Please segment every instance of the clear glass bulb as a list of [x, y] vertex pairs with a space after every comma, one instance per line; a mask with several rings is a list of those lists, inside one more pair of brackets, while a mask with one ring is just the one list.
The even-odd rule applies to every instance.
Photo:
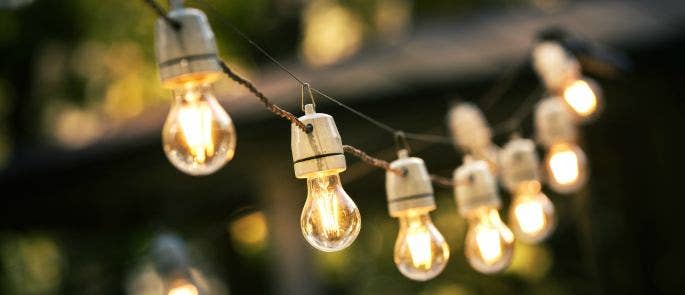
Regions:
[[306, 240], [314, 247], [320, 250], [328, 252], [339, 251], [349, 246], [356, 238], [360, 231], [361, 219], [359, 211], [356, 205], [343, 189], [337, 172], [322, 172], [307, 179], [308, 187], [308, 195], [300, 219], [302, 232]]
[[196, 295], [200, 294], [196, 286], [188, 282], [183, 281], [185, 282], [176, 283], [172, 288], [170, 288], [167, 294], [170, 295]]
[[554, 205], [545, 194], [541, 192], [541, 184], [537, 181], [528, 181], [520, 184], [517, 190], [509, 212], [509, 220], [513, 230], [519, 240], [529, 243], [537, 243], [543, 240], [549, 236], [555, 227], [555, 214]]
[[552, 189], [560, 193], [569, 193], [574, 192], [584, 186], [587, 180], [587, 172], [585, 156], [583, 152], [577, 145], [570, 143], [560, 143], [552, 145], [549, 150], [545, 162], [548, 178], [548, 183]]
[[562, 97], [565, 103], [575, 114], [579, 119], [584, 120], [592, 117], [597, 114], [601, 106], [601, 91], [597, 83], [592, 80], [587, 78], [583, 78], [574, 81], [564, 88]]
[[167, 157], [176, 168], [190, 175], [206, 175], [214, 172], [222, 167], [233, 158], [236, 142], [236, 134], [232, 120], [216, 99], [208, 86], [190, 86], [175, 91], [175, 98], [164, 126], [162, 135], [164, 150]]
[[449, 257], [449, 248], [442, 235], [433, 224], [427, 211], [414, 211], [410, 210], [405, 216], [399, 217], [400, 227], [394, 250], [394, 261], [399, 271], [405, 276], [413, 280], [422, 281], [430, 280], [440, 274], [447, 264]]
[[496, 208], [484, 207], [475, 209], [469, 220], [469, 228], [466, 236], [465, 247], [465, 254], [471, 266], [478, 271], [482, 273], [493, 273], [501, 271], [510, 265], [512, 257], [514, 244], [514, 235], [502, 221]]

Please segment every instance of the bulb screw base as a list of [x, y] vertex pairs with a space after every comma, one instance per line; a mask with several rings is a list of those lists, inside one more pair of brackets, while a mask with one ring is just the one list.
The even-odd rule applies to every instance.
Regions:
[[[393, 217], [399, 217], [404, 215], [407, 210], [419, 210], [432, 211], [436, 209], [434, 197], [434, 192], [429, 175], [423, 160], [415, 157], [408, 157], [406, 150], [399, 150], [399, 159], [390, 163], [390, 169], [394, 171], [386, 171], [386, 190], [389, 214]], [[401, 175], [394, 172], [398, 170], [406, 171]]]
[[157, 60], [161, 81], [168, 88], [176, 88], [188, 83], [206, 84], [216, 81], [222, 74], [221, 68], [217, 60], [217, 48], [214, 35], [206, 16], [202, 11], [192, 8], [185, 8], [180, 5], [174, 5], [168, 16], [180, 25], [178, 29], [171, 26], [168, 22], [161, 18], [157, 20], [155, 35], [155, 46]]
[[520, 184], [527, 181], [539, 181], [540, 177], [539, 166], [539, 159], [536, 153], [535, 147], [535, 143], [529, 139], [516, 138], [509, 141], [501, 150], [499, 154], [499, 159], [500, 163], [499, 168], [503, 183], [507, 190], [513, 193], [517, 190]]
[[312, 132], [306, 133], [293, 123], [291, 126], [291, 146], [295, 175], [298, 178], [307, 178], [318, 173], [330, 171], [336, 173], [346, 170], [346, 163], [341, 138], [334, 120], [332, 116], [322, 113], [316, 113], [313, 104], [307, 104], [305, 107], [305, 115], [299, 118], [302, 123], [312, 126]]
[[465, 216], [469, 216], [472, 211], [480, 207], [492, 207], [499, 208], [501, 205], [501, 200], [498, 193], [497, 184], [494, 177], [489, 169], [488, 164], [482, 160], [472, 160], [467, 155], [463, 165], [456, 169], [453, 176], [455, 185], [455, 198], [460, 215]]

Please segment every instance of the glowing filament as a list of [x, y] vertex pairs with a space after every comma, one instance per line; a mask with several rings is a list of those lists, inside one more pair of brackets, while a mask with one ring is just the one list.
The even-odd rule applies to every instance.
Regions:
[[585, 81], [581, 80], [577, 80], [564, 89], [563, 97], [566, 103], [579, 115], [584, 117], [590, 115], [596, 111], [598, 103], [598, 99], [591, 86]]
[[190, 284], [184, 284], [179, 286], [175, 287], [170, 290], [169, 289], [168, 295], [198, 295], [198, 290], [194, 285]]
[[536, 233], [542, 230], [545, 226], [546, 220], [543, 208], [541, 204], [534, 201], [527, 202], [518, 204], [514, 210], [519, 225], [521, 230], [525, 233], [530, 234]]
[[432, 263], [431, 238], [427, 228], [420, 223], [414, 223], [409, 227], [406, 239], [412, 258], [412, 263], [416, 268], [431, 269]]
[[[340, 226], [339, 222], [340, 216], [337, 199], [333, 192], [326, 192], [317, 198], [316, 203], [320, 215], [321, 225], [325, 234], [329, 237], [336, 237], [340, 235]], [[326, 187], [323, 187], [322, 190], [326, 191]]]
[[179, 120], [183, 135], [190, 152], [197, 163], [204, 163], [207, 157], [212, 157], [214, 154], [214, 148], [212, 124], [212, 111], [209, 104], [202, 102], [184, 104], [179, 110]]
[[562, 185], [567, 185], [572, 184], [578, 181], [580, 175], [579, 166], [579, 161], [578, 157], [574, 151], [569, 149], [561, 149], [563, 150], [554, 151], [549, 160], [549, 168], [553, 178], [558, 183]]
[[478, 244], [478, 248], [482, 257], [486, 263], [493, 263], [499, 260], [502, 255], [502, 251], [500, 243], [500, 237], [499, 233], [497, 229], [482, 228], [476, 232], [476, 243]]

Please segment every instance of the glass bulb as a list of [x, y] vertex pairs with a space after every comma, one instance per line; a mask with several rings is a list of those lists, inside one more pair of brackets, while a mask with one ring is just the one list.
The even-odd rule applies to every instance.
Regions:
[[197, 295], [199, 294], [198, 290], [196, 286], [190, 283], [185, 282], [185, 283], [178, 284], [170, 289], [168, 293], [168, 295]]
[[550, 235], [555, 226], [555, 213], [554, 206], [547, 196], [541, 192], [541, 184], [537, 181], [528, 181], [520, 184], [515, 194], [509, 214], [510, 223], [518, 239], [528, 243], [537, 243], [543, 240]]
[[601, 91], [595, 82], [586, 78], [580, 79], [571, 82], [563, 91], [563, 100], [570, 109], [574, 112], [576, 116], [582, 119], [590, 118], [596, 114], [601, 105]]
[[568, 193], [576, 191], [585, 185], [587, 179], [586, 168], [586, 162], [584, 153], [577, 145], [569, 143], [560, 143], [552, 145], [548, 152], [545, 164], [547, 172], [549, 185], [556, 191], [562, 193]]
[[306, 240], [314, 247], [320, 250], [328, 252], [339, 251], [349, 246], [356, 238], [360, 231], [361, 219], [359, 211], [356, 205], [343, 189], [337, 172], [322, 172], [307, 179], [308, 187], [308, 195], [300, 219], [302, 232]]
[[190, 86], [185, 88], [179, 89], [175, 92], [175, 98], [163, 129], [162, 135], [164, 148], [167, 157], [176, 168], [190, 175], [206, 175], [215, 172], [233, 158], [236, 142], [236, 134], [232, 120], [215, 98], [208, 86]]
[[511, 262], [513, 252], [514, 240], [514, 235], [509, 229], [501, 220], [496, 208], [482, 207], [475, 210], [469, 219], [469, 228], [466, 236], [465, 247], [465, 254], [471, 266], [478, 271], [484, 273], [493, 273], [498, 272], [508, 267]]
[[417, 212], [411, 209], [406, 216], [399, 217], [400, 227], [394, 250], [394, 261], [399, 271], [405, 276], [411, 279], [419, 281], [424, 281], [432, 279], [441, 273], [447, 264], [449, 257], [449, 248], [442, 235], [433, 224], [427, 211]]

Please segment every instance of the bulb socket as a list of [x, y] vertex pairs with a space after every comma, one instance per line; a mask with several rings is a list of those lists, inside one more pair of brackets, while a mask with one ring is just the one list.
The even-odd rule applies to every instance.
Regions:
[[161, 18], [157, 19], [155, 35], [155, 45], [157, 61], [161, 80], [165, 87], [174, 89], [189, 83], [204, 84], [216, 81], [221, 76], [222, 71], [218, 61], [217, 48], [213, 32], [204, 13], [197, 9], [183, 7], [175, 4], [167, 16], [180, 24], [179, 29], [175, 28]]
[[454, 171], [453, 177], [455, 185], [455, 199], [460, 215], [467, 217], [474, 210], [481, 207], [492, 207], [499, 208], [501, 204], [496, 181], [486, 162], [482, 160], [472, 160], [468, 155], [463, 164]]
[[393, 171], [386, 171], [386, 190], [389, 214], [393, 217], [399, 217], [405, 215], [406, 211], [411, 210], [419, 210], [432, 211], [436, 209], [434, 197], [434, 192], [429, 175], [423, 160], [415, 157], [408, 157], [406, 150], [400, 150], [398, 159], [390, 163], [390, 168], [396, 171], [399, 170], [404, 172], [401, 175]]
[[539, 164], [539, 159], [535, 149], [535, 143], [529, 139], [516, 138], [509, 141], [501, 150], [499, 154], [500, 170], [502, 182], [509, 192], [515, 192], [521, 183], [529, 181], [539, 181], [540, 177]]
[[536, 107], [534, 121], [535, 119], [536, 134], [538, 141], [542, 144], [547, 147], [560, 142], [575, 142], [577, 135], [576, 127], [573, 116], [566, 108], [560, 97], [549, 97], [541, 101]]
[[470, 152], [480, 151], [491, 148], [492, 144], [491, 139], [492, 135], [491, 130], [481, 110], [475, 105], [471, 103], [459, 103], [451, 109], [448, 116], [449, 125], [455, 145]]
[[338, 173], [346, 170], [346, 163], [341, 138], [335, 123], [333, 117], [327, 114], [316, 112], [312, 104], [305, 105], [305, 115], [298, 119], [306, 125], [310, 124], [313, 128], [312, 132], [306, 133], [293, 123], [291, 126], [291, 147], [295, 174], [297, 178], [308, 178], [321, 172], [327, 172]]
[[560, 93], [565, 85], [570, 81], [579, 78], [581, 74], [580, 65], [576, 58], [557, 42], [551, 41], [544, 41], [536, 45], [532, 52], [533, 68], [544, 83], [547, 89], [554, 93]]

